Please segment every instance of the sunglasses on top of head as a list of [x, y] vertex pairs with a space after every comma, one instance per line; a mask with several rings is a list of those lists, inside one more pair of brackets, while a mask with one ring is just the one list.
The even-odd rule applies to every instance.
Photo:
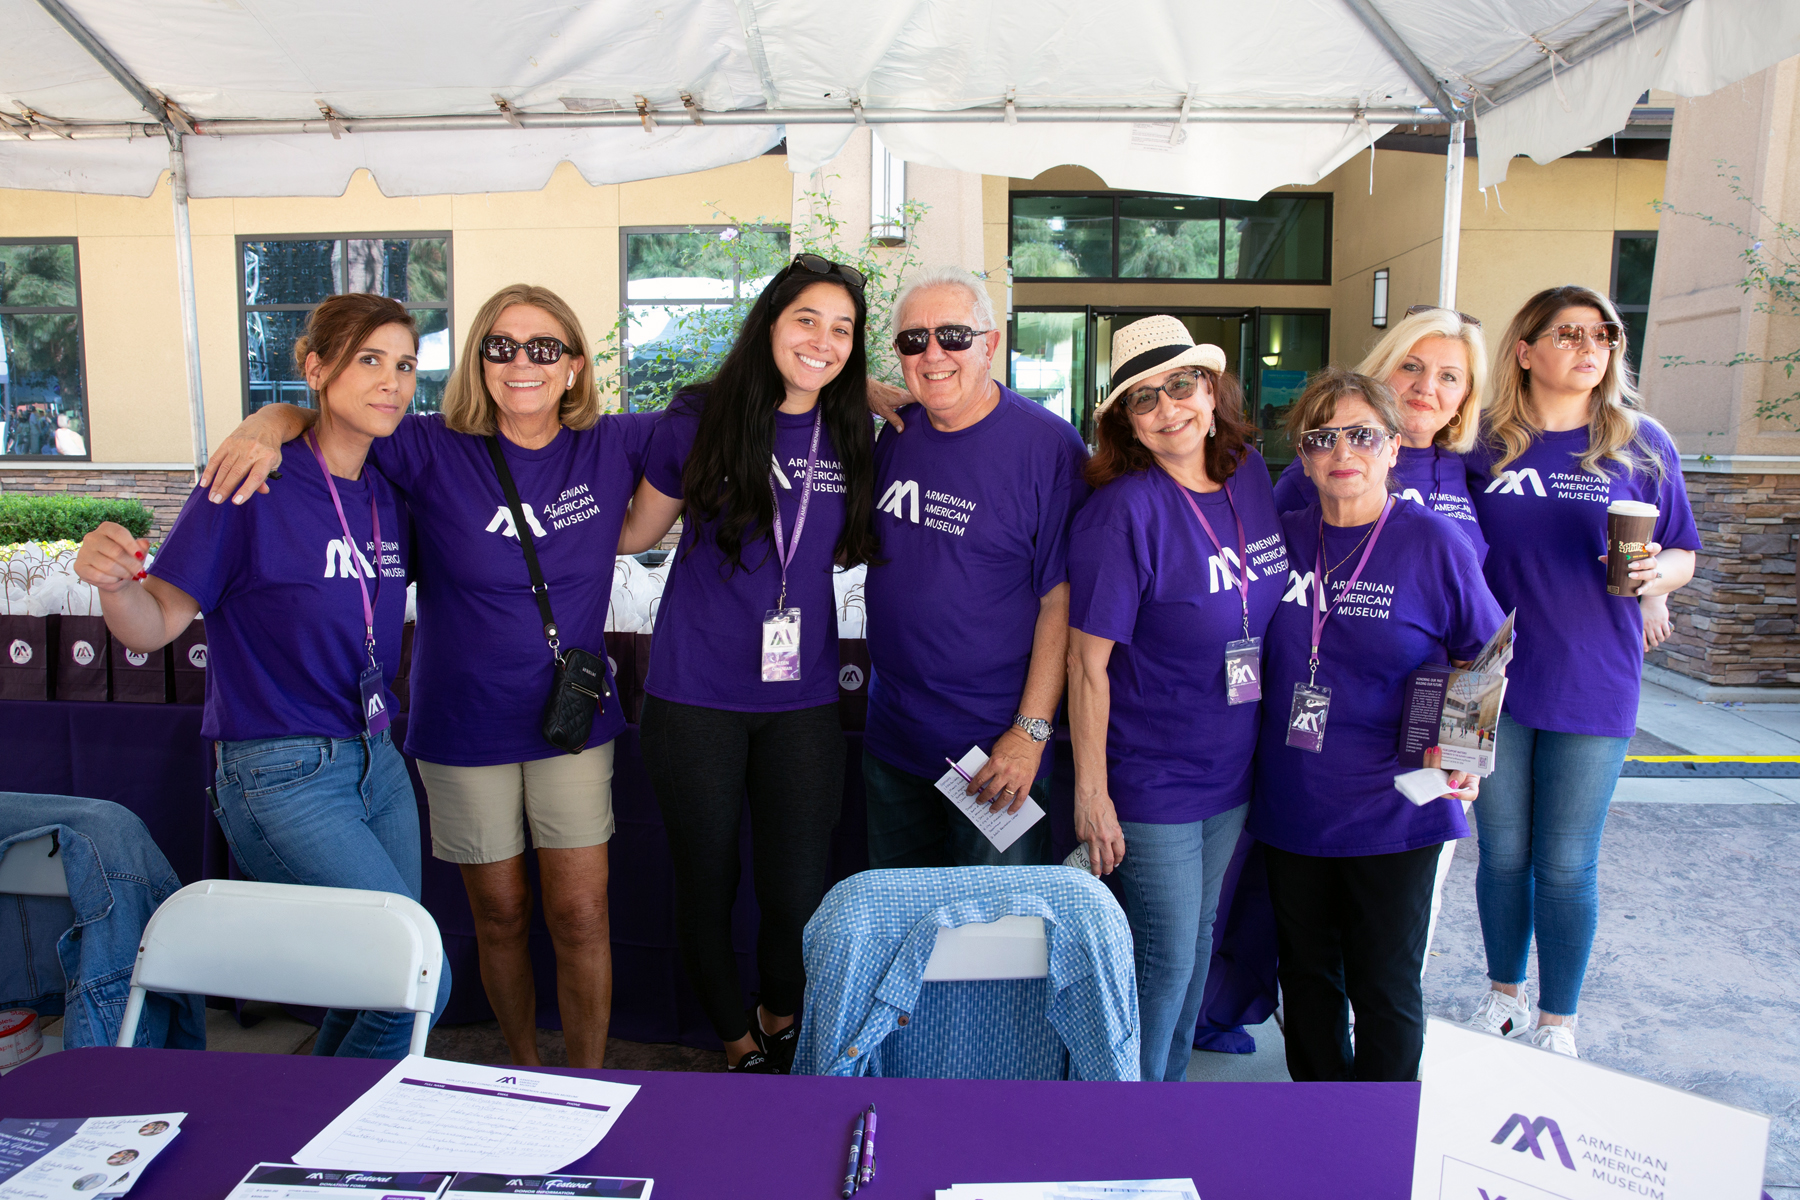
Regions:
[[481, 341], [481, 355], [485, 361], [499, 365], [510, 364], [515, 360], [518, 350], [523, 348], [530, 363], [542, 366], [554, 365], [566, 354], [574, 353], [573, 349], [558, 339], [547, 335], [535, 337], [522, 342], [502, 334], [490, 334]]
[[1481, 320], [1467, 313], [1440, 305], [1422, 304], [1417, 304], [1408, 307], [1405, 311], [1405, 316], [1409, 317], [1423, 313], [1435, 311], [1452, 312], [1463, 324], [1476, 328], [1481, 328]]
[[1323, 457], [1333, 452], [1341, 436], [1352, 451], [1366, 457], [1372, 457], [1380, 453], [1391, 436], [1386, 430], [1376, 427], [1375, 426], [1321, 427], [1303, 432], [1300, 437], [1300, 449], [1307, 457]]
[[853, 267], [831, 261], [819, 255], [807, 253], [798, 254], [787, 269], [789, 274], [797, 270], [809, 274], [837, 280], [860, 292], [865, 286], [865, 277]]
[[1579, 350], [1582, 346], [1584, 338], [1591, 338], [1597, 347], [1616, 349], [1623, 341], [1623, 330], [1620, 324], [1613, 322], [1601, 322], [1590, 326], [1574, 323], [1558, 324], [1538, 335], [1537, 340], [1547, 337], [1551, 337], [1556, 348], [1564, 350]]

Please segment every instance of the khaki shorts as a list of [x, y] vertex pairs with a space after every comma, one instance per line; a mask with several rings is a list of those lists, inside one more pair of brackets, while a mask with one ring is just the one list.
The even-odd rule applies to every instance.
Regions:
[[527, 850], [526, 825], [535, 848], [572, 849], [607, 843], [615, 830], [611, 789], [614, 745], [610, 742], [576, 755], [562, 754], [522, 763], [469, 767], [415, 761], [428, 793], [433, 855], [440, 860], [471, 864], [497, 862], [519, 856]]

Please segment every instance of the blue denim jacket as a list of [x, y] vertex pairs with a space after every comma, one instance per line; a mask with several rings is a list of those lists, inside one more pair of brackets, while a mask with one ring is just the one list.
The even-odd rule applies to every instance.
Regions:
[[[0, 1008], [29, 1007], [47, 1016], [62, 1012], [64, 1047], [111, 1046], [118, 1038], [141, 933], [158, 905], [182, 886], [141, 820], [122, 806], [102, 800], [0, 791], [0, 855], [15, 842], [56, 834], [70, 898], [0, 896]], [[133, 1044], [180, 1049], [205, 1049], [204, 999], [198, 996], [149, 993]], [[7, 943], [23, 945], [22, 954], [7, 953]]]

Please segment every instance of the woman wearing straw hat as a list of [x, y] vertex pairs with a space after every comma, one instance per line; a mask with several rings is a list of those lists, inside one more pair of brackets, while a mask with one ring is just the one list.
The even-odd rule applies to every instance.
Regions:
[[1261, 638], [1287, 583], [1287, 558], [1268, 474], [1242, 415], [1242, 392], [1218, 346], [1196, 344], [1178, 318], [1156, 315], [1117, 331], [1110, 360], [1118, 365], [1096, 420], [1097, 448], [1085, 471], [1095, 491], [1071, 528], [1069, 698], [1076, 772], [1075, 824], [1096, 875], [1117, 871], [1134, 941], [1141, 1020], [1141, 1063], [1144, 1080], [1183, 1080], [1205, 989], [1219, 889], [1245, 820], [1260, 713]]

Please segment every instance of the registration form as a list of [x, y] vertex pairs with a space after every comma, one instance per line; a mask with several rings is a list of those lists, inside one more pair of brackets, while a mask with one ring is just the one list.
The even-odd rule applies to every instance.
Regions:
[[967, 793], [968, 782], [987, 764], [989, 756], [978, 747], [974, 747], [936, 782], [936, 786], [988, 839], [998, 850], [1004, 852], [1022, 835], [1045, 816], [1044, 810], [1028, 795], [1016, 813], [1008, 813], [1005, 805], [997, 812]]
[[438, 1200], [451, 1177], [448, 1172], [402, 1173], [387, 1171], [350, 1171], [300, 1167], [290, 1164], [263, 1163], [254, 1167], [225, 1200]]
[[604, 1137], [639, 1087], [594, 1079], [407, 1056], [293, 1156], [301, 1166], [363, 1170], [422, 1171], [470, 1171], [541, 1174], [557, 1171], [587, 1153]]

